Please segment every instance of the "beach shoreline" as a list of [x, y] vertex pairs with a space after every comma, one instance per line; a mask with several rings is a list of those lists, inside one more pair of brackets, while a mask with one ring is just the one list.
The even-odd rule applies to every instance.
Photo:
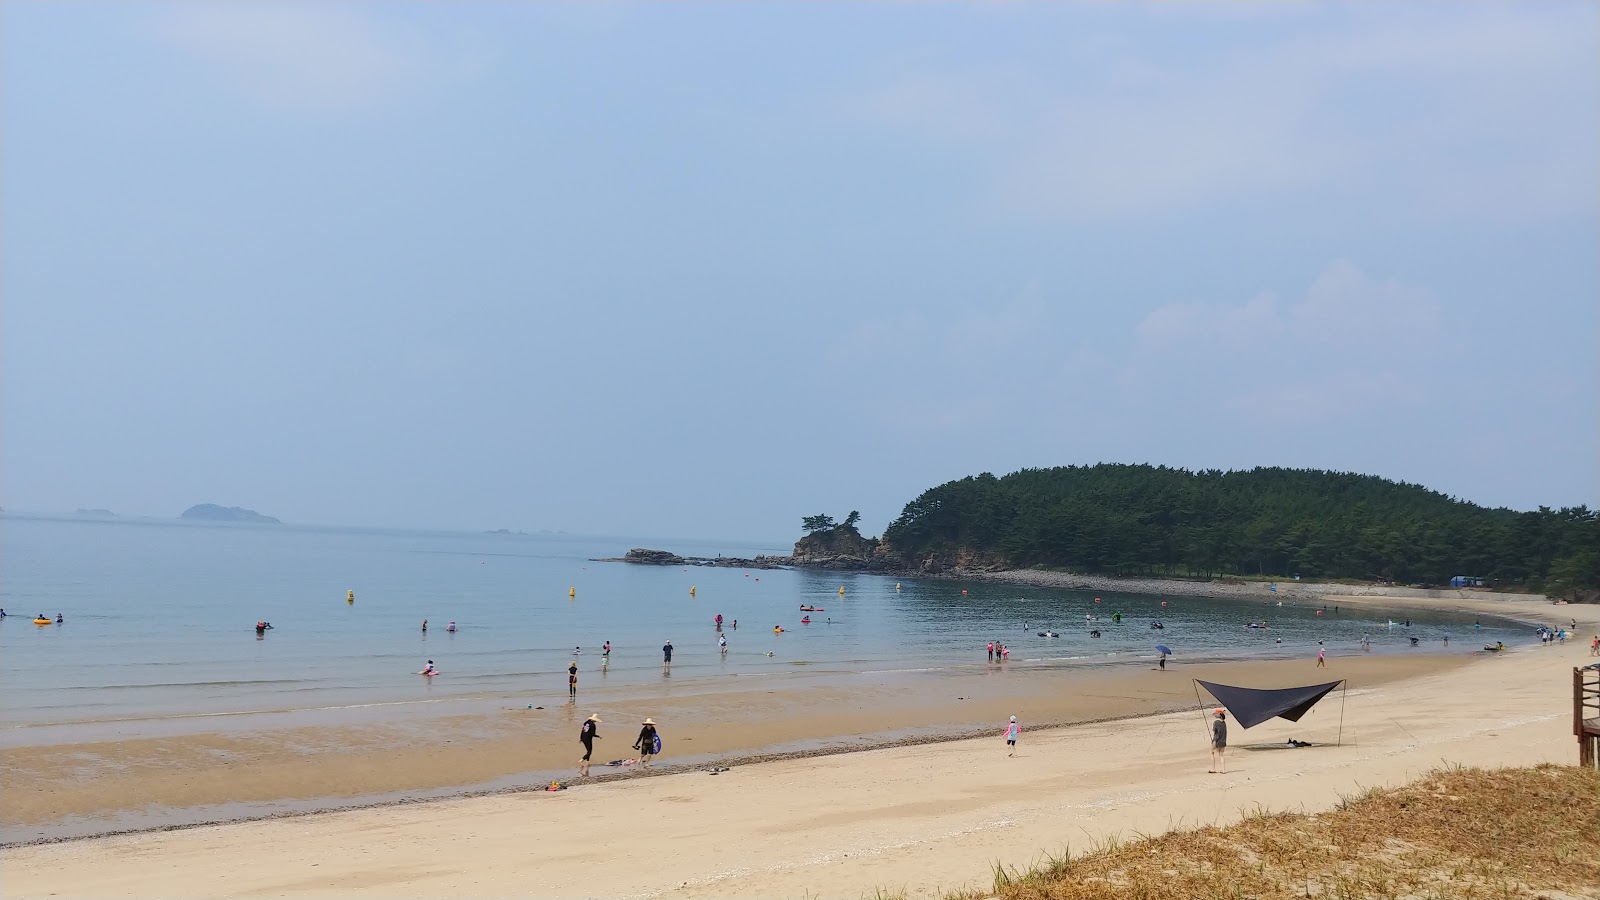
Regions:
[[[1144, 661], [1061, 667], [1021, 659], [1008, 663], [889, 675], [791, 682], [765, 678], [703, 679], [671, 686], [664, 697], [596, 698], [547, 710], [502, 709], [473, 715], [433, 716], [402, 724], [309, 726], [36, 744], [0, 748], [0, 763], [13, 775], [0, 802], [0, 846], [13, 846], [384, 806], [535, 791], [551, 780], [569, 780], [578, 754], [570, 734], [592, 707], [624, 722], [666, 714], [679, 741], [666, 759], [680, 768], [753, 764], [966, 740], [1003, 716], [1020, 710], [1033, 727], [1079, 725], [1141, 718], [1195, 705], [1194, 696], [1184, 696], [1190, 677], [1257, 684], [1300, 683], [1323, 673], [1298, 659], [1180, 662], [1160, 673]], [[1433, 675], [1466, 663], [1476, 651], [1468, 638], [1460, 650], [1334, 655], [1329, 677], [1355, 677], [1358, 688]], [[1534, 601], [1461, 598], [1447, 601], [1450, 609], [1522, 621], [1549, 620], [1552, 609], [1591, 611], [1583, 607], [1555, 607]], [[1382, 595], [1341, 598], [1340, 602], [1399, 608], [1440, 608], [1437, 600]], [[626, 757], [616, 724], [610, 726], [599, 754]], [[605, 781], [627, 781], [639, 776], [595, 766]]]
[[[1463, 659], [1461, 664], [1350, 690], [1347, 710], [1326, 701], [1298, 724], [1274, 720], [1233, 736], [1228, 776], [1206, 775], [1204, 730], [1190, 699], [1187, 710], [1048, 729], [1025, 726], [1019, 758], [1006, 760], [996, 720], [988, 737], [753, 763], [710, 777], [696, 770], [598, 782], [555, 793], [528, 791], [8, 848], [4, 896], [170, 897], [499, 895], [669, 897], [797, 896], [855, 898], [879, 888], [919, 898], [986, 883], [994, 863], [1023, 868], [1041, 855], [1122, 835], [1233, 821], [1251, 809], [1316, 811], [1369, 787], [1406, 783], [1441, 765], [1526, 765], [1574, 760], [1567, 672], [1592, 660], [1582, 641]], [[613, 842], [643, 816], [661, 824], [647, 841], [631, 842], [629, 867], [606, 865]], [[1296, 683], [1352, 676], [1344, 667], [1362, 658], [1336, 657], [1327, 671], [1304, 665], [1286, 674]], [[1284, 752], [1289, 738], [1310, 738], [1314, 747]]]
[[[311, 727], [13, 747], [0, 750], [0, 763], [12, 774], [0, 805], [0, 848], [349, 810], [539, 791], [553, 779], [572, 783], [578, 748], [572, 736], [591, 706], [569, 705], [558, 709], [437, 718], [401, 725]], [[630, 723], [650, 714], [667, 725], [672, 751], [661, 760], [662, 774], [719, 766], [743, 766], [969, 740], [993, 728], [988, 724], [1018, 712], [1036, 729], [1069, 727], [1142, 718], [1197, 706], [1190, 678], [1273, 685], [1298, 683], [1314, 670], [1310, 659], [1175, 662], [1164, 672], [1145, 660], [1098, 666], [1031, 666], [1023, 661], [875, 678], [823, 688], [779, 690], [771, 681], [731, 692], [714, 683], [674, 696], [596, 704], [606, 718], [591, 784], [645, 777], [636, 768], [607, 769], [607, 758], [629, 757]], [[1471, 662], [1466, 652], [1334, 655], [1330, 677], [1355, 678], [1359, 689], [1449, 671]]]

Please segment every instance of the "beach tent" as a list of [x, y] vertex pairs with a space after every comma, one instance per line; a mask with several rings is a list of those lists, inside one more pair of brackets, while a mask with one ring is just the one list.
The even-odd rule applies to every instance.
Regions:
[[1295, 723], [1319, 701], [1330, 692], [1344, 684], [1343, 680], [1309, 686], [1275, 689], [1261, 689], [1226, 685], [1194, 679], [1197, 685], [1206, 689], [1234, 718], [1241, 728], [1247, 729], [1278, 716]]

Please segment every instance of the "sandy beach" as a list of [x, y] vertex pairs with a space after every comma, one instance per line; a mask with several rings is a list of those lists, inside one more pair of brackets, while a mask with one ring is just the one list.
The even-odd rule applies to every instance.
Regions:
[[[999, 737], [1002, 711], [1026, 704], [999, 696], [978, 700], [995, 736], [736, 766], [719, 776], [697, 771], [582, 786], [556, 793], [517, 793], [7, 848], [3, 896], [198, 897], [293, 896], [817, 896], [857, 898], [879, 887], [925, 896], [965, 885], [983, 887], [996, 860], [1014, 866], [1111, 836], [1231, 819], [1252, 808], [1318, 810], [1370, 785], [1401, 783], [1442, 764], [1501, 765], [1573, 761], [1567, 672], [1589, 660], [1586, 640], [1497, 656], [1483, 656], [1408, 677], [1359, 679], [1362, 657], [1333, 657], [1326, 671], [1305, 663], [1279, 674], [1286, 684], [1347, 677], [1358, 681], [1341, 710], [1333, 696], [1298, 725], [1276, 720], [1234, 735], [1228, 775], [1207, 775], [1204, 720], [1191, 708], [1139, 718], [1025, 731], [1017, 759], [1007, 759]], [[1456, 601], [1487, 613], [1550, 619], [1551, 605], [1526, 601]], [[635, 731], [626, 714], [615, 714], [603, 734], [622, 747]], [[1600, 609], [1572, 605], [1553, 610], [1593, 628]], [[1170, 692], [1189, 691], [1190, 672], [1168, 672]], [[1288, 738], [1315, 741], [1319, 747], [1282, 749]], [[1021, 710], [1025, 727], [1048, 718]]]

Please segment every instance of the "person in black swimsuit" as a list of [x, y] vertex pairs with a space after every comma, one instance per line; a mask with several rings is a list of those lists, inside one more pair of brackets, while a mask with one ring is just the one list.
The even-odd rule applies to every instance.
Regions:
[[580, 762], [579, 773], [580, 777], [588, 777], [593, 747], [593, 741], [598, 738], [597, 727], [602, 721], [597, 714], [592, 714], [584, 723], [580, 731], [580, 742], [586, 749]]

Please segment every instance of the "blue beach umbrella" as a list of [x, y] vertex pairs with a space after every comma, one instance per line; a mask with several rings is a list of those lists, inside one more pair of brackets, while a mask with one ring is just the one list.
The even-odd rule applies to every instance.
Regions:
[[1172, 650], [1165, 645], [1157, 645], [1155, 649], [1160, 653], [1164, 655], [1174, 655]]

